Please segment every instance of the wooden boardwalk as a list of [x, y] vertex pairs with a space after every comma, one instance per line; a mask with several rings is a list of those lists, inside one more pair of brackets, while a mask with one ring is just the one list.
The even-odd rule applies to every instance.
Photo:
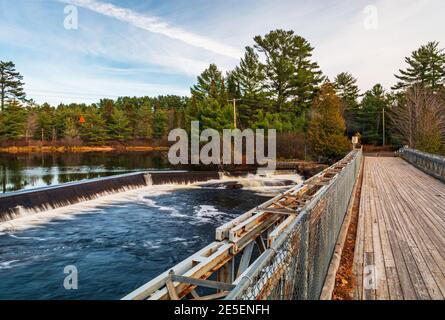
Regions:
[[356, 277], [355, 290], [355, 299], [389, 299], [393, 300], [408, 299], [444, 299], [445, 295], [445, 184], [431, 177], [399, 158], [383, 157], [365, 157], [364, 172], [354, 260], [354, 272]]

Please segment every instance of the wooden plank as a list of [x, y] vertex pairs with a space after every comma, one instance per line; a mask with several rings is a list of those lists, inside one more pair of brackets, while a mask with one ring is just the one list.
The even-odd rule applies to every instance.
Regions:
[[[398, 158], [367, 158], [365, 160], [365, 167], [357, 235], [356, 250], [354, 260], [354, 271], [360, 281], [359, 267], [365, 268], [367, 263], [373, 262], [376, 266], [378, 274], [384, 269], [385, 277], [379, 277], [376, 293], [359, 288], [363, 285], [363, 278], [357, 286], [355, 292], [362, 291], [364, 299], [402, 299], [444, 299], [445, 295], [445, 228], [445, 184], [429, 176]], [[361, 248], [361, 241], [364, 241], [363, 252]], [[360, 265], [362, 255], [364, 264]]]
[[[381, 243], [380, 230], [380, 224], [378, 218], [378, 211], [381, 210], [381, 197], [378, 192], [375, 177], [374, 175], [371, 175], [370, 179], [374, 187], [371, 191], [371, 196], [372, 210], [370, 211], [371, 215], [372, 230], [372, 234], [374, 247], [374, 262], [376, 277], [376, 289], [375, 294], [377, 300], [385, 300], [389, 299], [388, 283], [386, 275], [386, 271], [385, 264], [383, 256], [383, 251]], [[385, 211], [382, 213], [385, 214]]]
[[[209, 280], [187, 277], [171, 274], [169, 281], [191, 284], [191, 285], [198, 286], [215, 289], [228, 291], [232, 290], [235, 286], [227, 283]], [[170, 289], [169, 292], [170, 294]]]
[[[393, 235], [395, 235], [395, 240], [392, 240], [398, 242], [401, 253], [404, 259], [397, 262], [401, 266], [402, 260], [406, 267], [397, 269], [399, 274], [406, 299], [415, 299], [422, 298], [424, 299], [428, 297], [427, 291], [414, 258], [413, 257], [411, 250], [407, 243], [407, 240], [403, 233], [403, 226], [399, 220], [400, 208], [397, 208], [397, 200], [400, 200], [394, 192], [397, 186], [391, 186], [392, 182], [389, 175], [383, 175], [383, 166], [381, 167], [376, 167], [376, 171], [379, 172], [378, 178], [380, 182], [380, 187], [382, 195], [386, 195], [386, 204], [388, 211], [388, 221], [393, 225]], [[405, 284], [409, 281], [413, 288], [406, 290], [407, 285]]]
[[[413, 181], [404, 181], [403, 186], [405, 187], [395, 189], [394, 191], [400, 199], [404, 199], [406, 204], [402, 208], [399, 201], [396, 204], [399, 210], [399, 221], [405, 237], [411, 249], [413, 256], [429, 294], [432, 299], [443, 299], [443, 289], [444, 279], [439, 267], [434, 260], [425, 244], [425, 243], [429, 242], [428, 235], [417, 223], [424, 215], [422, 211], [422, 206], [418, 206], [418, 202], [414, 203], [410, 203], [410, 200], [417, 199], [419, 198], [408, 191], [411, 190], [419, 190], [416, 188], [413, 189]], [[405, 177], [405, 175], [398, 175], [398, 177]], [[440, 278], [436, 276], [440, 274]]]
[[[395, 190], [397, 189], [397, 185], [391, 186], [392, 182], [389, 175], [384, 175], [383, 166], [388, 165], [387, 161], [381, 161], [384, 162], [375, 167], [375, 172], [379, 174], [381, 194], [387, 196], [388, 220], [393, 226], [393, 241], [398, 243], [403, 259], [398, 261], [398, 265], [401, 265], [403, 260], [405, 268], [399, 268], [398, 273], [401, 280], [402, 287], [407, 287], [405, 282], [409, 281], [413, 288], [414, 289], [404, 290], [405, 299], [428, 299], [429, 296], [416, 262], [411, 251], [411, 249], [404, 234], [403, 226], [400, 221], [399, 217], [400, 213], [400, 208], [397, 208], [397, 204], [401, 199], [397, 197]], [[403, 186], [399, 186], [400, 189]]]
[[363, 265], [364, 233], [364, 215], [366, 211], [365, 203], [365, 199], [367, 184], [363, 182], [365, 181], [365, 175], [367, 174], [366, 165], [367, 167], [366, 157], [363, 164], [363, 176], [361, 197], [360, 202], [358, 222], [357, 229], [356, 242], [354, 251], [354, 255], [353, 272], [355, 276], [355, 281], [354, 298], [357, 300], [362, 300], [363, 271]]
[[[371, 196], [369, 189], [365, 196], [365, 201], [368, 209], [364, 215], [364, 251], [363, 270], [369, 272], [369, 267], [374, 265], [374, 253], [372, 233], [372, 227], [371, 214], [372, 210], [371, 203]], [[375, 289], [369, 287], [369, 274], [363, 274], [363, 285], [362, 289], [363, 291], [362, 295], [365, 300], [375, 300]], [[366, 177], [366, 182], [371, 189], [372, 185], [370, 181], [370, 174], [368, 173]]]

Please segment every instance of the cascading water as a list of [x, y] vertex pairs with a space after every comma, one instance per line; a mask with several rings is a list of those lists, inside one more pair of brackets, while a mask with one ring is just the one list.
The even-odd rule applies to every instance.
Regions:
[[[106, 194], [84, 201], [57, 208], [46, 206], [48, 210], [39, 214], [31, 214], [25, 206], [19, 210], [17, 219], [0, 223], [0, 299], [118, 299], [136, 287], [200, 249], [213, 240], [215, 228], [269, 199], [272, 195], [263, 193], [272, 190], [276, 194], [288, 188], [279, 186], [291, 181], [295, 183], [300, 181], [298, 176], [281, 176], [261, 177], [253, 175], [244, 177], [223, 177], [220, 181], [218, 175], [202, 173], [190, 182], [185, 174], [182, 180], [174, 177], [177, 184], [158, 185], [162, 180], [158, 177], [143, 175], [136, 179], [143, 180], [141, 187], [130, 187], [120, 192]], [[65, 275], [63, 271], [66, 265], [76, 266], [79, 272], [79, 290], [65, 290], [63, 286]], [[238, 183], [242, 185], [242, 190], [235, 190], [222, 186], [211, 186], [217, 183]], [[165, 182], [170, 181], [177, 172], [170, 175], [164, 173]], [[193, 180], [202, 181], [196, 184]]]
[[42, 188], [20, 191], [6, 194], [0, 196], [0, 222], [12, 220], [24, 215], [28, 215], [63, 207], [78, 203], [87, 201], [113, 194], [152, 185], [173, 184], [186, 184], [218, 178], [219, 176], [217, 172], [155, 172], [151, 173], [134, 173], [110, 177], [77, 182]]

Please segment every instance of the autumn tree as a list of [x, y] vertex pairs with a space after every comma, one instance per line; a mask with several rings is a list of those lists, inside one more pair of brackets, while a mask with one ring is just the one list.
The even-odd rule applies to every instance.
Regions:
[[432, 153], [443, 153], [445, 140], [445, 101], [436, 93], [430, 88], [425, 88], [420, 84], [416, 84], [406, 90], [403, 98], [392, 110], [390, 114], [393, 124], [393, 129], [403, 143], [413, 148]]
[[345, 122], [341, 114], [341, 99], [336, 95], [334, 87], [331, 83], [326, 83], [322, 85], [319, 93], [315, 99], [312, 108], [307, 138], [313, 152], [321, 160], [334, 161], [344, 156], [351, 147], [349, 142], [345, 134]]

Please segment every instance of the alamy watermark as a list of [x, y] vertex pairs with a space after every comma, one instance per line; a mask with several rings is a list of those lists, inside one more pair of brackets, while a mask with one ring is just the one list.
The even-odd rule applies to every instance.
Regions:
[[[242, 131], [238, 129], [224, 129], [222, 137], [218, 131], [213, 129], [206, 129], [200, 132], [199, 121], [192, 121], [191, 126], [190, 142], [188, 134], [184, 129], [174, 129], [169, 133], [168, 140], [176, 143], [170, 147], [168, 154], [168, 158], [171, 164], [175, 165], [180, 164], [186, 164], [223, 165], [234, 164], [238, 165], [243, 164], [265, 166], [264, 170], [273, 171], [276, 167], [276, 129], [269, 129], [267, 132], [267, 156], [265, 141], [266, 140], [265, 129], [259, 129], [255, 130], [250, 129], [246, 129]], [[201, 142], [207, 143], [201, 148]]]
[[379, 12], [377, 7], [373, 5], [369, 5], [364, 8], [363, 12], [365, 16], [363, 23], [365, 29], [368, 30], [377, 30], [379, 27]]
[[366, 265], [364, 268], [364, 273], [363, 271], [364, 276], [363, 283], [364, 289], [369, 290], [375, 290], [377, 289], [378, 275], [377, 269], [375, 265]]
[[72, 5], [65, 5], [64, 10], [65, 18], [63, 24], [65, 29], [68, 30], [77, 30], [78, 28], [78, 9], [76, 6]]
[[72, 265], [66, 265], [64, 269], [64, 274], [68, 275], [64, 278], [63, 285], [66, 290], [77, 290], [78, 288], [78, 270], [76, 266]]

